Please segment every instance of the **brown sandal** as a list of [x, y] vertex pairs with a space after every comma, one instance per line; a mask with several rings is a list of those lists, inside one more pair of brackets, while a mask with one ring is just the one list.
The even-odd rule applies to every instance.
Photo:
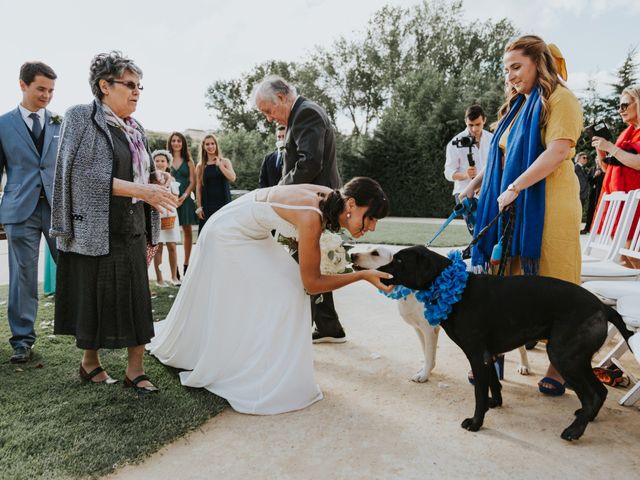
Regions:
[[159, 392], [159, 388], [154, 385], [143, 387], [137, 386], [143, 381], [151, 381], [146, 374], [142, 374], [132, 380], [127, 376], [125, 376], [124, 384], [123, 382], [124, 387], [132, 387], [137, 393], [142, 394], [146, 394], [155, 393]]
[[79, 374], [82, 380], [87, 383], [98, 384], [103, 384], [110, 385], [115, 384], [119, 382], [119, 380], [112, 378], [108, 374], [105, 380], [97, 382], [93, 380], [97, 375], [105, 371], [100, 365], [88, 373], [81, 364], [79, 371]]

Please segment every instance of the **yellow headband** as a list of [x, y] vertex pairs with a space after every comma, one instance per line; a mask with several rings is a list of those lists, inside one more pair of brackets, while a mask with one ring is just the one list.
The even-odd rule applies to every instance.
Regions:
[[555, 44], [549, 43], [548, 46], [549, 50], [555, 61], [557, 70], [560, 77], [566, 82], [568, 78], [567, 66], [566, 68], [566, 62], [559, 48]]

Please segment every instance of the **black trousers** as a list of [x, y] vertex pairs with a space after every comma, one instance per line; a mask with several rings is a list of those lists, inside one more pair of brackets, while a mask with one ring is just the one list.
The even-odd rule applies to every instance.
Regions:
[[315, 303], [320, 295], [311, 295], [311, 305], [312, 323], [315, 323], [317, 329], [322, 335], [333, 336], [337, 336], [343, 334], [343, 328], [339, 320], [338, 315], [335, 309], [332, 292], [322, 294], [323, 301], [319, 303]]

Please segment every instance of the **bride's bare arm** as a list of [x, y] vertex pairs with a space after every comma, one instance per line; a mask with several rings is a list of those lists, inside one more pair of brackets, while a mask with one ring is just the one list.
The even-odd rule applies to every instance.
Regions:
[[375, 270], [366, 270], [337, 275], [323, 275], [320, 271], [321, 252], [319, 246], [319, 239], [322, 232], [322, 227], [315, 212], [306, 212], [299, 217], [297, 228], [299, 233], [298, 246], [299, 263], [302, 281], [305, 289], [309, 294], [318, 294], [332, 291], [360, 280], [367, 280], [377, 288], [390, 292], [394, 287], [381, 284], [380, 280], [384, 278], [391, 278], [389, 274]]

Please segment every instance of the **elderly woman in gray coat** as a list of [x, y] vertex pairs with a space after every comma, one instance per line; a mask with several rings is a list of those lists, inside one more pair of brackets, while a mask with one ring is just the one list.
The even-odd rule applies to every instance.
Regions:
[[144, 374], [143, 358], [144, 346], [154, 335], [146, 256], [148, 245], [156, 244], [159, 228], [158, 209], [174, 208], [178, 202], [165, 183], [165, 176], [156, 177], [154, 163], [150, 161], [143, 128], [130, 116], [136, 109], [142, 87], [139, 82], [143, 71], [133, 62], [116, 51], [95, 56], [90, 65], [90, 85], [95, 98], [91, 104], [71, 107], [65, 115], [62, 127], [54, 181], [51, 235], [57, 238], [59, 254], [54, 333], [76, 336], [76, 346], [84, 350], [80, 368], [80, 377], [89, 384], [112, 384], [117, 382], [101, 367], [99, 348], [128, 348], [128, 363], [124, 384], [140, 393], [150, 393], [158, 390]]

